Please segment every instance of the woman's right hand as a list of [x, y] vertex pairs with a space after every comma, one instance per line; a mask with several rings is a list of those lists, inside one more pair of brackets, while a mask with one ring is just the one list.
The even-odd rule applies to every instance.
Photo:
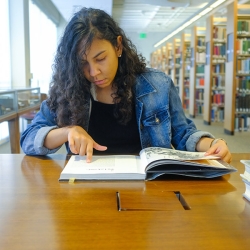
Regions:
[[82, 127], [78, 126], [71, 126], [67, 128], [68, 132], [68, 141], [70, 149], [72, 153], [82, 155], [80, 156], [86, 155], [86, 160], [87, 162], [91, 162], [93, 153], [93, 148], [100, 151], [104, 151], [108, 148], [105, 146], [99, 145], [99, 144], [95, 142], [92, 138]]

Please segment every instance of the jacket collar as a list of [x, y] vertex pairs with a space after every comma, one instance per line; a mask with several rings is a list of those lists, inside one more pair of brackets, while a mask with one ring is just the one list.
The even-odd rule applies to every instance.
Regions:
[[157, 90], [155, 88], [149, 81], [146, 77], [147, 74], [143, 73], [139, 75], [138, 75], [136, 79], [135, 90], [136, 99], [137, 98], [139, 98], [143, 96], [153, 92], [157, 92]]

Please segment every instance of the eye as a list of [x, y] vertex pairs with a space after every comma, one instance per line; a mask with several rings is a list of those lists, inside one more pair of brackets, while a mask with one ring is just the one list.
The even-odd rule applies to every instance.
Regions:
[[106, 57], [101, 57], [103, 58], [97, 58], [96, 61], [99, 62], [105, 60]]

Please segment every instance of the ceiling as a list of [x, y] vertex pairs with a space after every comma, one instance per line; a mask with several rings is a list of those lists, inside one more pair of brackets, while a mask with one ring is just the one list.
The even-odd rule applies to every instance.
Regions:
[[[148, 33], [153, 32], [164, 32], [166, 35], [182, 24], [204, 8], [207, 4], [212, 4], [216, 0], [144, 0], [113, 0], [112, 15], [113, 17], [126, 32]], [[69, 1], [63, 0], [51, 0], [59, 10], [66, 20], [69, 20], [73, 13], [86, 4], [86, 1], [82, 0], [73, 0]], [[98, 8], [98, 1], [92, 0], [92, 4], [92, 6]], [[87, 3], [87, 7], [91, 6], [91, 4]]]
[[[113, 17], [130, 37], [135, 33], [138, 37], [144, 33], [147, 38], [142, 41], [136, 41], [142, 44], [141, 47], [146, 46], [153, 51], [154, 49], [154, 44], [158, 42], [172, 32], [191, 18], [216, 1], [217, 0], [113, 0], [113, 3], [111, 7], [112, 15]], [[66, 20], [69, 20], [73, 13], [80, 9], [82, 6], [98, 8], [98, 6], [103, 6], [105, 0], [51, 0], [62, 14]], [[196, 21], [196, 25], [205, 25], [205, 18]], [[112, 0], [109, 0], [110, 4]], [[245, 0], [238, 0], [243, 1]]]
[[180, 0], [172, 1], [163, 0], [159, 1], [136, 0], [113, 0], [113, 9], [112, 14], [114, 18], [126, 32], [137, 32], [139, 33], [164, 32], [166, 35], [178, 27], [193, 16], [202, 9], [205, 5], [214, 1], [205, 0], [195, 1]]

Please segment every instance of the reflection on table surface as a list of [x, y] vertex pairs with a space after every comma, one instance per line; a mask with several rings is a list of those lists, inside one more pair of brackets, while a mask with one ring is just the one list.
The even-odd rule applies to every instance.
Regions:
[[[246, 188], [239, 175], [244, 172], [244, 166], [238, 160], [243, 159], [250, 159], [250, 154], [234, 154], [232, 165], [238, 168], [238, 172], [214, 179], [199, 179], [183, 177], [163, 177], [159, 180], [151, 181], [84, 181], [72, 183], [58, 181], [59, 176], [69, 157], [65, 155], [51, 155], [44, 157], [35, 157], [18, 154], [0, 155], [0, 249], [158, 249], [250, 249], [250, 203], [241, 196]], [[180, 193], [191, 209], [185, 209], [176, 197], [176, 192]], [[117, 202], [117, 192], [121, 195], [122, 204], [128, 210], [118, 211]]]

